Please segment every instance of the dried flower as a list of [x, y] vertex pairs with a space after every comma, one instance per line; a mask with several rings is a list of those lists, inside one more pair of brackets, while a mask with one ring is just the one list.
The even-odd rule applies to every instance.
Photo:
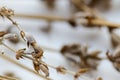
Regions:
[[66, 73], [66, 68], [62, 67], [63, 66], [59, 66], [56, 68], [57, 72], [64, 74]]
[[14, 11], [11, 9], [5, 8], [7, 7], [3, 7], [1, 8], [0, 9], [0, 14], [3, 18], [6, 17], [10, 17], [14, 15]]
[[89, 70], [87, 69], [82, 69], [78, 70], [78, 71], [74, 76], [74, 80], [75, 80], [81, 75], [84, 73], [85, 73]]
[[55, 5], [55, 0], [44, 0], [44, 1], [49, 9], [53, 9]]
[[113, 64], [113, 66], [117, 69], [115, 70], [120, 71], [120, 46], [118, 46], [113, 53], [113, 54], [110, 55], [108, 51], [106, 54], [108, 58]]
[[24, 58], [22, 57], [25, 52], [26, 48], [22, 48], [24, 49], [21, 49], [17, 51], [16, 52], [16, 59], [19, 60], [20, 58]]
[[98, 57], [98, 53], [99, 55], [101, 51], [97, 51], [97, 50], [92, 52], [88, 52], [88, 47], [86, 46], [82, 46], [78, 44], [75, 44], [71, 45], [67, 45], [63, 46], [62, 50], [61, 48], [61, 53], [67, 57], [69, 58], [73, 58], [72, 57], [68, 57], [67, 54], [70, 54], [72, 56], [78, 56], [80, 58], [80, 62], [79, 65], [84, 68], [96, 68], [96, 67], [98, 63], [98, 61], [102, 60], [100, 59], [102, 58]]

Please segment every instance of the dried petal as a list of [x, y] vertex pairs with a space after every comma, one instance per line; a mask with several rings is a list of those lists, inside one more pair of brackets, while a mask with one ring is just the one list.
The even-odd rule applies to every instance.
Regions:
[[33, 60], [34, 69], [38, 72], [39, 72], [40, 68], [39, 61], [35, 59], [36, 60]]
[[37, 44], [33, 44], [33, 47], [35, 52], [32, 53], [32, 55], [33, 57], [38, 59], [42, 57], [43, 55], [43, 51]]
[[63, 68], [65, 67], [59, 66], [56, 68], [57, 72], [64, 74], [66, 73], [65, 70], [67, 69]]
[[14, 15], [14, 11], [10, 9], [5, 8], [7, 7], [2, 7], [0, 10], [0, 15], [3, 17], [10, 17]]
[[98, 77], [97, 80], [103, 80], [102, 77]]
[[43, 64], [40, 65], [40, 70], [45, 73], [46, 77], [50, 76], [49, 75], [49, 67], [48, 69], [47, 65]]
[[25, 40], [25, 35], [24, 31], [21, 31], [20, 33], [21, 37]]
[[89, 70], [87, 69], [80, 69], [74, 76], [75, 80], [77, 78], [82, 74], [87, 72]]
[[18, 61], [20, 57], [21, 59], [23, 55], [26, 49], [26, 48], [22, 49], [21, 49], [16, 52], [16, 58]]

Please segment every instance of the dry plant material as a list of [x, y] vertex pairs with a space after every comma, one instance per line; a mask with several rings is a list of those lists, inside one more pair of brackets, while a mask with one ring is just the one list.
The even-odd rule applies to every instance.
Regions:
[[120, 71], [120, 46], [118, 46], [112, 54], [111, 53], [110, 55], [108, 51], [106, 54], [108, 58], [113, 64], [113, 65], [117, 71]]
[[10, 77], [4, 76], [0, 76], [0, 80], [20, 80], [12, 77]]
[[[74, 44], [72, 45], [66, 45], [62, 47], [61, 52], [64, 56], [65, 55], [68, 59], [73, 60], [74, 60], [75, 63], [79, 63], [77, 64], [81, 66], [79, 67], [85, 68], [89, 68], [96, 69], [97, 66], [99, 61], [101, 60], [101, 58], [97, 56], [102, 52], [97, 50], [96, 51], [88, 52], [88, 47], [86, 46], [82, 46], [78, 44]], [[79, 57], [80, 61], [78, 62], [80, 63], [76, 62], [76, 60], [70, 58], [73, 58], [69, 56], [75, 56]]]
[[50, 9], [54, 9], [55, 5], [55, 1], [57, 0], [43, 0], [47, 6], [49, 10]]
[[7, 72], [3, 74], [5, 75], [5, 76], [14, 78], [20, 80], [21, 80], [18, 76], [17, 78], [17, 74], [16, 76], [13, 72]]
[[89, 69], [80, 69], [80, 71], [79, 69], [77, 73], [75, 73], [74, 78], [74, 80], [77, 80], [79, 77], [81, 75], [89, 71], [87, 70]]
[[[49, 70], [47, 66], [48, 65], [40, 64], [36, 64], [36, 62], [43, 61], [41, 59], [43, 55], [43, 51], [40, 46], [39, 47], [36, 41], [33, 37], [33, 36], [25, 32], [12, 18], [12, 17], [14, 14], [13, 10], [5, 8], [6, 7], [2, 7], [0, 11], [0, 15], [3, 17], [5, 17], [9, 19], [13, 24], [14, 25], [19, 29], [20, 33], [21, 36], [24, 41], [26, 41], [28, 48], [32, 47], [33, 48], [33, 52], [28, 52], [32, 54], [31, 55], [33, 58], [34, 69], [38, 72], [41, 68], [41, 70], [44, 74], [45, 72], [45, 76], [49, 76]], [[16, 52], [16, 58], [19, 59], [23, 57], [23, 55], [26, 55], [25, 52], [26, 49], [19, 49], [19, 50], [14, 52]], [[10, 35], [6, 38], [10, 39], [8, 38], [14, 37]], [[3, 38], [4, 40], [4, 35]], [[38, 67], [39, 65], [39, 69]]]
[[120, 45], [120, 36], [113, 32], [110, 33], [111, 38], [111, 42], [114, 49], [115, 48]]
[[103, 80], [102, 77], [98, 77], [96, 80]]
[[58, 66], [56, 69], [56, 71], [62, 74], [65, 74], [66, 72], [66, 68], [62, 67], [63, 66]]
[[[17, 34], [16, 32], [15, 35], [16, 33], [16, 38], [13, 38], [9, 39], [10, 42], [14, 44], [16, 44], [20, 42], [20, 40], [18, 39], [20, 39], [18, 35]], [[13, 33], [12, 31], [13, 27], [14, 26], [9, 26], [6, 31], [8, 33]]]
[[88, 4], [89, 7], [95, 8], [103, 10], [109, 10], [111, 6], [111, 0], [91, 0]]

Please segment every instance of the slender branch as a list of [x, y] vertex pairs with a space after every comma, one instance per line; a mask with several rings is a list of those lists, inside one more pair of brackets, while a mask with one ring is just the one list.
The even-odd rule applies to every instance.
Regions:
[[0, 80], [19, 80], [17, 79], [12, 77], [2, 76], [0, 74]]
[[44, 19], [50, 21], [54, 21], [52, 20], [56, 21], [54, 20], [63, 21], [67, 21], [69, 19], [62, 17], [56, 16], [46, 15], [48, 16], [44, 15], [34, 15], [22, 14], [15, 14], [14, 17], [25, 18], [38, 19]]
[[[53, 21], [56, 21], [57, 20], [57, 21], [68, 21], [69, 19], [66, 18], [60, 17], [59, 16], [50, 16], [50, 15], [46, 15], [46, 16], [45, 15], [29, 15], [29, 14], [16, 14], [14, 15], [15, 17], [19, 17], [19, 18], [31, 18], [31, 19], [45, 19], [45, 20], [53, 20]], [[96, 19], [91, 19], [91, 23], [92, 25], [96, 25], [97, 26], [97, 25], [100, 25], [100, 26], [107, 26], [107, 27], [120, 27], [120, 24], [117, 23], [113, 23], [106, 20], [103, 20], [103, 19], [98, 19], [97, 17]], [[85, 22], [82, 21], [82, 22], [79, 22], [80, 24], [87, 24], [88, 23], [88, 19], [83, 19], [83, 20], [87, 20]], [[82, 19], [81, 20], [82, 20]]]

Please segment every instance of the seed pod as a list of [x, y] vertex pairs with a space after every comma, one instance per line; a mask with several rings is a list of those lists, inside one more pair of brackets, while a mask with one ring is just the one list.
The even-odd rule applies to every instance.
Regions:
[[25, 40], [25, 34], [22, 30], [20, 33], [21, 37]]
[[43, 73], [44, 71], [45, 76], [48, 77], [49, 75], [49, 70], [47, 66], [47, 65], [42, 64], [40, 65], [40, 69]]
[[66, 73], [65, 70], [67, 69], [63, 68], [65, 67], [59, 66], [56, 68], [57, 72], [64, 74]]
[[35, 71], [39, 72], [40, 68], [39, 62], [36, 58], [34, 61], [33, 59], [33, 63]]
[[14, 11], [10, 9], [5, 8], [7, 7], [2, 7], [0, 10], [0, 15], [3, 17], [10, 17], [14, 15]]
[[89, 69], [80, 69], [74, 76], [75, 80], [76, 79], [82, 74], [86, 73], [88, 70]]
[[26, 49], [27, 48], [24, 48], [19, 50], [16, 52], [16, 59], [19, 60], [20, 58], [24, 58], [22, 57]]

